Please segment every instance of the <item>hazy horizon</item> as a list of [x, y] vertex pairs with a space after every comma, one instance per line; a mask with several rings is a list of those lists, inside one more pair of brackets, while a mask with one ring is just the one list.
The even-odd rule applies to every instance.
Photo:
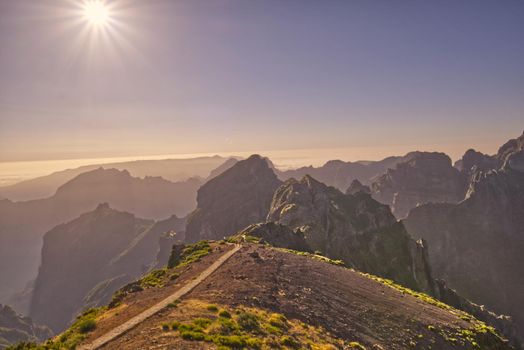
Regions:
[[501, 136], [493, 141], [464, 147], [460, 151], [458, 145], [428, 145], [424, 147], [412, 145], [392, 145], [388, 147], [364, 147], [342, 148], [305, 149], [244, 151], [174, 154], [142, 155], [113, 157], [41, 160], [6, 162], [0, 161], [0, 186], [8, 186], [26, 180], [47, 175], [59, 171], [88, 165], [113, 163], [140, 160], [183, 159], [212, 156], [216, 155], [224, 157], [247, 157], [252, 154], [260, 154], [271, 159], [277, 168], [285, 170], [308, 166], [320, 166], [331, 160], [356, 161], [376, 161], [392, 156], [400, 156], [412, 151], [442, 152], [447, 154], [453, 162], [459, 159], [467, 149], [471, 148], [487, 154], [495, 154], [499, 147], [509, 139], [517, 137], [517, 133], [506, 136]]

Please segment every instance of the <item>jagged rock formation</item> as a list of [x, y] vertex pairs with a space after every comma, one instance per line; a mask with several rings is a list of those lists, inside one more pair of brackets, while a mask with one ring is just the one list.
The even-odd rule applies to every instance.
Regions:
[[[60, 187], [54, 196], [48, 198], [23, 202], [12, 202], [8, 200], [0, 200], [0, 302], [6, 302], [9, 296], [22, 290], [28, 282], [35, 278], [38, 270], [43, 234], [58, 224], [68, 221], [86, 212], [94, 209], [99, 203], [106, 202], [116, 209], [131, 212], [142, 218], [163, 219], [175, 213], [182, 216], [196, 207], [196, 192], [201, 183], [197, 178], [178, 183], [173, 183], [161, 178], [147, 177], [143, 179], [132, 177], [129, 172], [112, 169], [97, 169], [86, 173], [82, 174]], [[29, 310], [16, 310], [25, 313]]]
[[456, 168], [469, 177], [469, 176], [477, 171], [485, 171], [493, 169], [496, 169], [500, 167], [500, 161], [494, 156], [490, 156], [476, 151], [472, 149], [468, 149], [465, 153], [461, 159], [454, 163], [454, 167]]
[[409, 237], [402, 224], [397, 222], [387, 206], [379, 203], [363, 192], [359, 192], [354, 195], [346, 195], [333, 187], [329, 187], [309, 176], [306, 176], [299, 181], [292, 179], [283, 184], [276, 192], [266, 221], [284, 224], [294, 230], [299, 229], [304, 235], [305, 239], [311, 250], [318, 251], [329, 258], [342, 260], [347, 264], [360, 270], [388, 278], [415, 289], [432, 293], [432, 281], [426, 259], [426, 252], [421, 242], [417, 243]]
[[390, 205], [393, 213], [398, 218], [404, 218], [410, 210], [420, 204], [431, 202], [438, 203], [442, 202], [455, 203], [463, 199], [466, 185], [464, 177], [452, 166], [450, 157], [442, 153], [432, 152], [413, 152], [406, 155], [405, 160], [397, 164], [395, 169], [390, 169], [371, 184], [372, 196], [382, 203]]
[[239, 162], [218, 176], [210, 180], [198, 190], [197, 208], [188, 218], [188, 223], [186, 229], [186, 241], [193, 242], [204, 239], [221, 239], [234, 233], [247, 226], [264, 220], [269, 208], [274, 191], [281, 183], [268, 165], [267, 161], [258, 155], [253, 155], [247, 159]]
[[304, 234], [300, 229], [292, 230], [287, 226], [271, 222], [263, 223], [250, 225], [250, 226], [238, 233], [242, 236], [250, 236], [260, 238], [260, 243], [267, 243], [273, 246], [305, 252], [312, 252], [304, 236]]
[[423, 238], [429, 242], [429, 254], [433, 270], [436, 276], [445, 279], [451, 288], [476, 303], [485, 305], [496, 312], [511, 315], [516, 322], [522, 339], [524, 339], [524, 309], [519, 306], [524, 305], [524, 215], [524, 175], [518, 162], [522, 149], [522, 135], [519, 141], [512, 140], [502, 147], [497, 156], [504, 165], [502, 169], [475, 173], [464, 201], [458, 204], [428, 204], [413, 209], [405, 221], [405, 225], [412, 236]]
[[496, 158], [504, 164], [507, 162], [509, 157], [524, 150], [524, 131], [522, 135], [515, 139], [510, 140], [500, 147], [497, 153]]
[[42, 255], [42, 260], [31, 301], [30, 314], [34, 319], [51, 327], [55, 332], [63, 330], [82, 309], [107, 303], [115, 290], [151, 269], [155, 265], [159, 249], [159, 241], [162, 233], [175, 230], [180, 226], [179, 219], [173, 217], [165, 221], [156, 223], [151, 220], [139, 219], [132, 214], [111, 209], [107, 204], [101, 204], [93, 211], [82, 215], [73, 221], [58, 226], [45, 234]]
[[320, 167], [302, 167], [297, 169], [284, 171], [277, 171], [277, 176], [284, 181], [293, 178], [301, 178], [307, 174], [326, 184], [337, 188], [342, 191], [348, 188], [353, 180], [357, 179], [364, 184], [369, 185], [375, 177], [382, 175], [388, 168], [394, 168], [396, 164], [404, 160], [404, 157], [396, 156], [392, 156], [379, 161], [369, 161], [347, 162], [339, 160], [330, 160]]
[[52, 336], [52, 333], [48, 328], [44, 326], [35, 325], [29, 317], [24, 317], [18, 314], [11, 308], [9, 306], [0, 304], [0, 349], [4, 349], [4, 348], [19, 342], [33, 342], [42, 341]]
[[345, 193], [350, 195], [354, 195], [360, 192], [366, 193], [367, 194], [371, 194], [371, 190], [369, 186], [366, 186], [362, 184], [359, 180], [356, 179], [352, 181], [350, 185], [347, 189]]

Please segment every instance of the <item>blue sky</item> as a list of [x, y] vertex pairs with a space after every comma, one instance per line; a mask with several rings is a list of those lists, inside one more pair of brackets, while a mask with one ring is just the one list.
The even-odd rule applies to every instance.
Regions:
[[428, 150], [442, 149], [456, 158], [470, 146], [492, 154], [505, 139], [520, 135], [524, 126], [524, 2], [519, 0], [364, 1], [222, 0], [158, 1], [118, 0], [108, 1], [115, 24], [105, 37], [83, 34], [89, 25], [80, 21], [82, 0], [0, 0], [0, 161], [34, 160], [209, 152], [239, 152], [267, 150], [348, 148], [348, 159], [362, 158], [349, 150], [364, 147], [383, 147], [377, 158], [397, 147]]

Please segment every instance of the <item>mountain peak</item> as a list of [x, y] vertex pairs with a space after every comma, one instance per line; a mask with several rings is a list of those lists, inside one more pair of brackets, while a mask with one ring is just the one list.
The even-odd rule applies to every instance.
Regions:
[[357, 179], [356, 179], [354, 180], [353, 180], [349, 187], [347, 189], [345, 193], [348, 194], [353, 195], [357, 193], [362, 192], [370, 195], [371, 191], [369, 187], [364, 185]]
[[111, 210], [111, 209], [108, 203], [106, 202], [102, 203], [98, 204], [98, 205], [95, 210], [96, 211], [104, 211]]
[[203, 239], [219, 239], [233, 234], [251, 224], [264, 221], [275, 190], [280, 186], [281, 182], [270, 167], [266, 159], [258, 155], [253, 155], [248, 158], [238, 162], [228, 169], [210, 180], [198, 190], [197, 203], [197, 208], [189, 218], [186, 233], [187, 241], [197, 241]]

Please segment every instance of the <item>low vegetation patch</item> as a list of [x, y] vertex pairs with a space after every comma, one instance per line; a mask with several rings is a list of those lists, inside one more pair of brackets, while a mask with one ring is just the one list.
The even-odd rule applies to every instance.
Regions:
[[[481, 349], [491, 349], [494, 344], [501, 344], [505, 342], [503, 338], [498, 334], [494, 328], [488, 325], [463, 311], [454, 308], [424, 293], [415, 291], [397, 284], [391, 280], [382, 278], [369, 274], [361, 273], [365, 276], [399, 291], [404, 294], [408, 294], [421, 300], [429, 304], [436, 306], [453, 314], [462, 320], [470, 324], [469, 328], [457, 327], [452, 327], [444, 328], [431, 325], [426, 326], [429, 330], [437, 333], [450, 343], [459, 346], [471, 347]], [[415, 337], [411, 342], [416, 346], [421, 337]]]
[[86, 338], [88, 334], [96, 329], [97, 318], [107, 309], [104, 307], [102, 308], [93, 308], [88, 310], [81, 314], [69, 329], [63, 333], [49, 340], [42, 344], [28, 343], [21, 343], [6, 349], [13, 350], [64, 350], [75, 349], [78, 344]]
[[204, 257], [212, 252], [212, 248], [208, 241], [200, 241], [196, 243], [186, 246], [182, 252], [180, 259], [180, 261], [177, 265], [173, 266], [170, 265], [170, 267], [185, 266], [194, 262], [198, 262]]
[[315, 252], [314, 254], [306, 252], [300, 251], [284, 248], [274, 248], [276, 249], [290, 253], [297, 255], [309, 257], [314, 259], [334, 265], [339, 266], [346, 267], [346, 264], [341, 260], [336, 260], [328, 258], [320, 254], [320, 252]]
[[[235, 308], [204, 304], [194, 301], [186, 301], [181, 303], [178, 310], [186, 320], [160, 324], [161, 332], [169, 332], [187, 341], [204, 342], [216, 345], [218, 349], [295, 349], [304, 348], [316, 350], [338, 349], [347, 348], [350, 344], [333, 337], [323, 329], [311, 326], [296, 320], [289, 320], [282, 314], [267, 312], [259, 309], [239, 307]], [[191, 318], [191, 314], [196, 316]]]

